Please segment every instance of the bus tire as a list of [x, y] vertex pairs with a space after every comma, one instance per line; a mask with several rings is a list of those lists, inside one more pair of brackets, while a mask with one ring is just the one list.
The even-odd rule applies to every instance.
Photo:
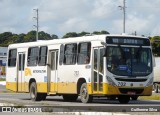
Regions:
[[77, 94], [64, 94], [63, 97], [64, 101], [72, 101], [72, 102], [77, 100], [78, 96]]
[[137, 100], [139, 96], [131, 96], [132, 101], [133, 100]]
[[107, 97], [109, 100], [116, 100], [117, 97], [115, 96], [111, 96]]
[[118, 97], [119, 102], [122, 104], [127, 104], [130, 100], [130, 96], [129, 96], [122, 95]]
[[154, 87], [154, 92], [157, 93], [159, 92], [159, 88], [157, 84], [155, 83], [153, 87]]
[[46, 93], [42, 93], [41, 95], [40, 93], [40, 100], [45, 100], [47, 96], [47, 94]]
[[92, 102], [93, 98], [94, 97], [88, 94], [87, 84], [85, 83], [84, 82], [81, 86], [80, 92], [81, 102], [85, 103], [89, 103]]
[[30, 96], [32, 101], [40, 101], [41, 99], [41, 94], [37, 92], [37, 87], [36, 82], [32, 82], [30, 86]]

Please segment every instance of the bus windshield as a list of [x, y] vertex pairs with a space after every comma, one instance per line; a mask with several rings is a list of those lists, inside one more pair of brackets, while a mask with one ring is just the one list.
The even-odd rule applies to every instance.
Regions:
[[122, 47], [119, 45], [118, 47], [112, 46], [108, 46], [107, 49], [107, 70], [116, 75], [123, 76], [135, 77], [138, 76], [144, 76], [149, 75], [152, 71], [152, 57], [150, 48], [144, 48], [140, 46], [141, 47]]

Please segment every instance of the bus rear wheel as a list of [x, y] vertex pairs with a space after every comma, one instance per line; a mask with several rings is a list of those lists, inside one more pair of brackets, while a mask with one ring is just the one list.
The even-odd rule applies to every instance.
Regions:
[[64, 100], [67, 101], [76, 101], [78, 97], [78, 95], [76, 94], [64, 94], [63, 97]]
[[154, 92], [157, 93], [159, 92], [159, 87], [157, 83], [156, 82], [153, 86]]
[[94, 97], [88, 94], [87, 84], [85, 83], [84, 82], [81, 86], [80, 93], [81, 101], [84, 103], [88, 103], [92, 102], [93, 98]]
[[40, 100], [45, 100], [47, 96], [47, 94], [46, 93], [42, 93], [40, 96]]
[[121, 95], [123, 96], [119, 96], [118, 99], [121, 104], [127, 104], [130, 100], [130, 96], [129, 96]]
[[30, 86], [30, 94], [31, 100], [36, 101], [40, 101], [41, 99], [41, 94], [37, 92], [37, 89], [36, 82], [32, 82]]

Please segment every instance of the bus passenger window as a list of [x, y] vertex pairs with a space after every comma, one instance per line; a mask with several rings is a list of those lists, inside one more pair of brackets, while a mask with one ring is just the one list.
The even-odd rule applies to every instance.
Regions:
[[104, 72], [103, 67], [103, 49], [100, 49], [100, 62], [99, 73], [100, 71], [103, 75]]
[[47, 57], [47, 50], [48, 50], [47, 46], [44, 46], [40, 47], [39, 61], [39, 66], [45, 66], [46, 65]]
[[31, 47], [33, 48], [29, 48], [28, 51], [28, 57], [27, 62], [28, 64], [26, 65], [31, 66], [36, 66], [38, 62], [39, 50], [39, 48], [37, 47]]
[[64, 64], [69, 65], [75, 64], [76, 63], [77, 49], [77, 44], [75, 43], [73, 44], [69, 44], [65, 45], [64, 58]]
[[9, 50], [8, 64], [9, 67], [15, 67], [16, 65], [17, 51], [16, 49], [13, 49]]
[[60, 47], [60, 56], [59, 61], [59, 65], [62, 65], [64, 57], [64, 47], [63, 43]]
[[90, 63], [90, 59], [91, 47], [91, 43], [89, 42], [87, 43], [79, 43], [78, 47], [79, 45], [78, 50], [78, 64], [89, 64]]

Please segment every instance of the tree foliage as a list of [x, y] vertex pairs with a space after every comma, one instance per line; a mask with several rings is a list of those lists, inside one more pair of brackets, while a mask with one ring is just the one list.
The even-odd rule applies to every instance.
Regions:
[[64, 38], [74, 37], [78, 37], [78, 34], [75, 32], [68, 32], [70, 33], [66, 33], [63, 37]]
[[104, 30], [100, 31], [102, 32], [96, 31], [94, 31], [93, 34], [98, 35], [104, 34], [108, 34], [110, 33]]
[[[26, 34], [23, 33], [19, 34], [14, 34], [10, 32], [5, 32], [0, 34], [0, 46], [3, 47], [7, 47], [9, 44], [18, 43], [31, 42], [36, 41], [36, 31], [31, 31]], [[54, 34], [52, 35], [49, 34], [44, 32], [45, 31], [41, 31], [37, 34], [39, 35], [39, 40], [45, 40], [58, 39], [58, 36]]]
[[92, 33], [87, 32], [83, 31], [81, 33], [71, 32], [67, 33], [62, 37], [64, 38], [75, 37], [79, 37], [87, 35], [93, 35], [91, 34], [95, 35], [108, 34], [110, 33], [104, 30], [101, 31], [99, 32], [100, 31], [95, 31]]
[[154, 54], [154, 55], [159, 56], [160, 56], [160, 36], [153, 36], [155, 37], [151, 37], [150, 39], [152, 46], [152, 50]]

